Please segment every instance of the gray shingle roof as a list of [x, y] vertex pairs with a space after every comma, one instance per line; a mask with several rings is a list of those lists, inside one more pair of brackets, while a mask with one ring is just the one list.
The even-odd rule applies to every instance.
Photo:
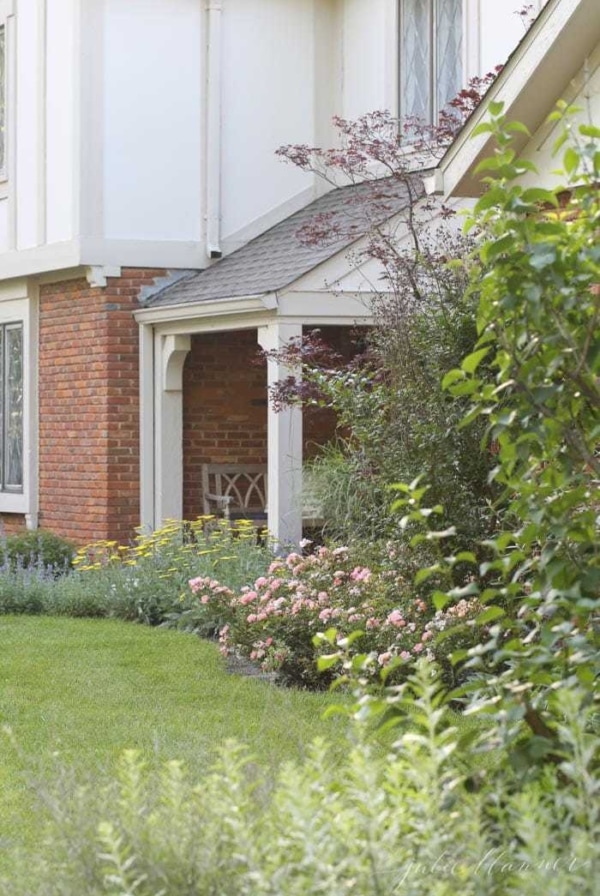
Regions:
[[[282, 289], [368, 232], [370, 228], [403, 210], [409, 204], [409, 188], [401, 179], [388, 178], [336, 189], [326, 194], [205, 270], [185, 277], [154, 294], [144, 303], [145, 308], [194, 303], [239, 296], [260, 295]], [[416, 178], [411, 185], [411, 192], [420, 191], [420, 180]]]

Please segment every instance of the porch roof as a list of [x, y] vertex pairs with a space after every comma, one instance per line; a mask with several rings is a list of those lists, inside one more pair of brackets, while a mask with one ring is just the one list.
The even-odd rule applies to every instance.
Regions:
[[283, 289], [317, 266], [362, 237], [372, 228], [404, 210], [423, 191], [421, 178], [416, 176], [408, 182], [392, 177], [335, 189], [321, 197], [205, 270], [193, 273], [164, 288], [147, 299], [142, 307], [152, 308], [199, 303], [242, 296], [262, 295]]

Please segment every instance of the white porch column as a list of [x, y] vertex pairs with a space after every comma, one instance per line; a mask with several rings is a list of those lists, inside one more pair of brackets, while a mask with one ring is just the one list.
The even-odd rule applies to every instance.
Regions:
[[[300, 408], [288, 408], [276, 413], [269, 402], [268, 413], [268, 524], [270, 533], [278, 546], [298, 545], [302, 536], [302, 413]], [[302, 325], [274, 322], [258, 328], [258, 342], [267, 352], [283, 348], [293, 339], [299, 339], [302, 334]], [[274, 359], [268, 358], [268, 387], [296, 372]]]
[[191, 347], [191, 338], [187, 335], [173, 335], [165, 336], [157, 334], [155, 338], [155, 393], [154, 397], [155, 413], [154, 456], [154, 528], [158, 527], [168, 518], [181, 519], [183, 512], [183, 450], [182, 446], [183, 426], [182, 376], [185, 359]]

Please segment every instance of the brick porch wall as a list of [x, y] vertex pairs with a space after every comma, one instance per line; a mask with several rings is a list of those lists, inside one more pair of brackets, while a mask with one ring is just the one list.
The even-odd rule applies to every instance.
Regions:
[[201, 467], [204, 463], [267, 464], [267, 430], [266, 363], [259, 360], [256, 330], [197, 335], [193, 336], [191, 350], [186, 360], [183, 375], [183, 394], [184, 518], [192, 519], [202, 513]]
[[[183, 510], [185, 519], [193, 519], [203, 512], [202, 500], [201, 469], [204, 463], [267, 464], [267, 398], [266, 362], [260, 362], [256, 330], [194, 335], [183, 373], [183, 451], [184, 461]], [[315, 457], [319, 446], [334, 437], [336, 425], [334, 413], [326, 410], [310, 409], [305, 412], [303, 431], [305, 458]], [[342, 354], [348, 354], [349, 335], [346, 327], [323, 327], [323, 337]]]
[[90, 288], [85, 279], [42, 286], [40, 293], [39, 397], [39, 452], [40, 526], [81, 542], [109, 538], [128, 543], [139, 520], [139, 385], [138, 328], [132, 316], [141, 288], [163, 274], [161, 270], [125, 269], [120, 278], [110, 278], [106, 288]]

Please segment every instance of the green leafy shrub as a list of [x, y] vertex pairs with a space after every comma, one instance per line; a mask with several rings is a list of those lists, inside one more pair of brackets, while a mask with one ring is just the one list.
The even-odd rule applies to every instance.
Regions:
[[57, 575], [64, 573], [71, 568], [72, 562], [76, 549], [74, 544], [70, 541], [49, 531], [40, 529], [24, 531], [6, 536], [0, 541], [0, 566], [6, 569], [27, 568], [35, 566], [51, 570]]
[[68, 778], [52, 792], [41, 789], [50, 811], [46, 839], [2, 887], [10, 896], [98, 896], [105, 893], [182, 896], [195, 893], [235, 896], [313, 896], [408, 894], [412, 896], [529, 896], [571, 894], [594, 896], [600, 871], [600, 804], [597, 780], [589, 773], [600, 744], [585, 733], [590, 713], [580, 715], [567, 693], [562, 696], [563, 722], [570, 738], [558, 768], [518, 787], [508, 766], [488, 766], [474, 779], [465, 762], [465, 743], [453, 723], [439, 685], [427, 664], [402, 688], [389, 695], [399, 713], [406, 708], [411, 725], [396, 720], [398, 740], [388, 756], [368, 744], [357, 717], [384, 707], [362, 700], [354, 721], [348, 753], [341, 761], [323, 741], [314, 744], [305, 762], [286, 765], [276, 776], [238, 746], [226, 742], [219, 762], [200, 781], [192, 781], [179, 761], [166, 764], [159, 776], [130, 751], [123, 756], [117, 778], [77, 785]]
[[600, 533], [599, 529], [600, 437], [600, 248], [597, 237], [600, 224], [600, 128], [590, 125], [570, 126], [564, 104], [553, 116], [554, 120], [568, 119], [555, 151], [563, 153], [564, 183], [553, 190], [523, 187], [518, 178], [536, 171], [530, 162], [516, 157], [510, 134], [522, 126], [506, 124], [500, 104], [491, 104], [492, 120], [478, 129], [492, 135], [498, 150], [481, 168], [488, 173], [488, 190], [476, 205], [470, 223], [483, 234], [478, 254], [485, 273], [473, 286], [480, 294], [477, 318], [479, 340], [474, 350], [444, 381], [451, 393], [471, 404], [463, 425], [486, 420], [488, 444], [496, 446], [493, 478], [504, 493], [507, 511], [503, 524], [485, 544], [491, 556], [477, 570], [471, 589], [497, 616], [488, 641], [470, 655], [469, 667], [479, 675], [480, 691], [473, 703], [498, 710], [498, 734], [517, 760], [527, 765], [561, 752], [559, 689], [571, 688], [580, 706], [600, 701]]

